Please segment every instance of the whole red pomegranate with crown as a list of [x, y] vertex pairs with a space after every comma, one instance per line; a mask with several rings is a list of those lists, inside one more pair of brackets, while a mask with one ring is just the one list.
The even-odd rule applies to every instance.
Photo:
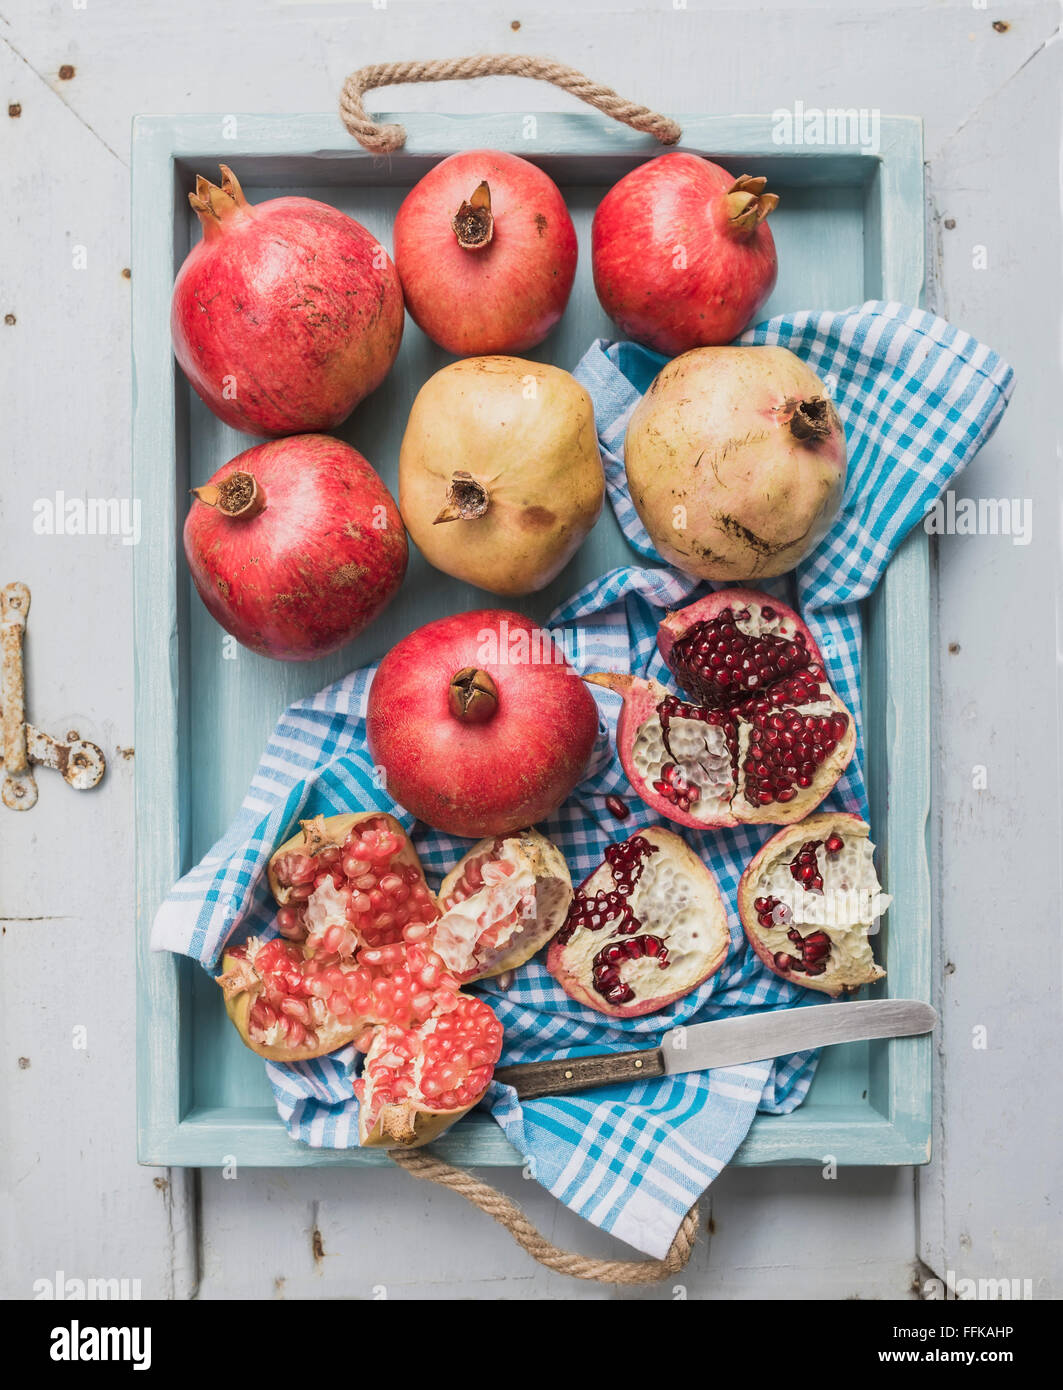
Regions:
[[383, 768], [388, 791], [399, 804], [434, 828], [473, 838], [505, 834], [541, 820], [556, 810], [584, 775], [599, 727], [596, 705], [551, 634], [520, 614], [503, 610], [479, 610], [441, 618], [409, 634], [384, 657], [374, 677], [367, 703], [367, 740], [373, 760]]
[[406, 534], [397, 507], [379, 476], [363, 456], [340, 440], [324, 435], [300, 435], [261, 443], [226, 462], [206, 484], [193, 490], [194, 498], [184, 526], [184, 551], [197, 591], [213, 617], [241, 643], [260, 654], [283, 660], [309, 660], [328, 654], [357, 636], [388, 604], [403, 581], [408, 557]]
[[380, 384], [398, 354], [405, 311], [398, 274], [386, 252], [366, 228], [330, 205], [302, 197], [283, 197], [252, 205], [230, 169], [223, 164], [220, 188], [199, 176], [189, 200], [203, 227], [203, 240], [192, 249], [178, 273], [172, 300], [171, 327], [175, 354], [190, 383], [209, 408], [228, 425], [253, 435], [268, 436], [328, 430], [340, 424], [360, 401]]
[[397, 213], [394, 230], [395, 259], [410, 314], [423, 332], [447, 351], [463, 358], [491, 354], [518, 354], [539, 344], [562, 316], [571, 291], [577, 263], [577, 237], [560, 189], [541, 168], [514, 154], [489, 149], [454, 153], [431, 169], [410, 191]]
[[626, 335], [670, 357], [695, 347], [727, 344], [746, 328], [773, 290], [778, 270], [774, 240], [766, 219], [778, 204], [777, 196], [765, 191], [766, 180], [745, 175], [736, 178], [717, 164], [693, 154], [673, 152], [645, 162], [621, 179], [603, 198], [592, 223], [592, 263], [595, 287], [603, 307]]

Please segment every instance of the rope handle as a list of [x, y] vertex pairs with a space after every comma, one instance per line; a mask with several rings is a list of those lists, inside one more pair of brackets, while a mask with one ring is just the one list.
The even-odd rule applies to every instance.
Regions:
[[595, 1259], [560, 1249], [540, 1234], [516, 1203], [467, 1171], [438, 1158], [424, 1150], [390, 1150], [390, 1156], [396, 1164], [418, 1179], [430, 1181], [453, 1190], [501, 1224], [519, 1245], [540, 1264], [571, 1277], [605, 1283], [641, 1285], [654, 1283], [679, 1273], [689, 1261], [698, 1232], [699, 1222], [697, 1202], [687, 1211], [665, 1258], [640, 1261], [624, 1261]]
[[661, 144], [672, 145], [680, 141], [682, 130], [676, 122], [644, 106], [625, 99], [611, 89], [592, 81], [578, 70], [547, 58], [510, 54], [500, 54], [441, 60], [384, 63], [365, 66], [350, 74], [344, 82], [340, 98], [340, 115], [349, 133], [372, 153], [390, 153], [404, 146], [406, 129], [398, 124], [377, 124], [366, 111], [362, 98], [367, 91], [386, 86], [450, 80], [464, 80], [494, 75], [527, 77], [551, 82], [610, 116], [636, 130], [653, 135]]

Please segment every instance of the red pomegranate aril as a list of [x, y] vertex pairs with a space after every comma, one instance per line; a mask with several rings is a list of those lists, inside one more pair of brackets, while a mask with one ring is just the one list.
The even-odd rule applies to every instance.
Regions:
[[294, 906], [286, 905], [279, 910], [277, 917], [277, 927], [281, 935], [287, 939], [295, 941], [303, 940], [306, 935], [306, 927], [303, 911]]
[[625, 801], [617, 795], [611, 795], [606, 798], [605, 804], [607, 808], [614, 817], [620, 820], [626, 819], [630, 814], [630, 809]]

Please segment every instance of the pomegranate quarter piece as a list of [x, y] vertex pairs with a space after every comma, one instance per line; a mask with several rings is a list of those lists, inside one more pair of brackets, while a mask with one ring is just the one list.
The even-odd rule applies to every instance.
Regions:
[[656, 827], [648, 827], [607, 848], [605, 862], [579, 887], [565, 922], [548, 951], [546, 967], [570, 997], [602, 1013], [622, 1019], [658, 1012], [690, 992], [719, 970], [728, 954], [729, 938], [726, 911], [714, 876], [675, 833]]
[[524, 964], [553, 937], [564, 921], [573, 897], [570, 873], [562, 855], [548, 839], [531, 828], [514, 835], [484, 840], [471, 849], [444, 879], [437, 898], [443, 914], [433, 928], [432, 943], [447, 969], [462, 983], [498, 975]]
[[503, 1027], [486, 1003], [479, 998], [458, 994], [453, 1008], [409, 1029], [393, 1023], [374, 1032], [360, 1078], [353, 1083], [359, 1102], [359, 1142], [366, 1147], [417, 1147], [430, 1142], [476, 1105], [485, 1093], [501, 1051]]
[[884, 977], [885, 971], [874, 962], [869, 939], [870, 929], [892, 900], [883, 893], [875, 869], [868, 825], [857, 816], [844, 813], [822, 813], [781, 831], [767, 842], [746, 869], [739, 884], [738, 905], [743, 928], [753, 949], [770, 970], [794, 983], [838, 997]]
[[703, 830], [747, 823], [788, 824], [809, 815], [834, 786], [853, 756], [856, 734], [853, 719], [827, 681], [822, 658], [809, 630], [790, 608], [766, 595], [747, 589], [724, 589], [667, 617], [659, 631], [657, 646], [690, 700], [680, 698], [655, 681], [611, 673], [590, 674], [586, 679], [624, 695], [617, 731], [617, 748], [632, 788], [657, 813], [680, 824]]

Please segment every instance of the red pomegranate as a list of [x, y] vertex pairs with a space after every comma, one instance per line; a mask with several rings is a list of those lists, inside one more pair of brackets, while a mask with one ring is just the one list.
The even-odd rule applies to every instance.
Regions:
[[285, 660], [309, 660], [332, 652], [359, 634], [384, 608], [403, 582], [408, 556], [406, 535], [397, 507], [381, 479], [362, 455], [342, 441], [322, 435], [301, 435], [260, 444], [229, 460], [196, 494], [184, 526], [184, 549], [195, 586], [213, 618], [242, 644], [263, 655]]
[[547, 968], [572, 999], [613, 1017], [632, 1018], [660, 1011], [696, 988], [722, 967], [730, 947], [727, 914], [715, 878], [679, 836], [653, 825], [606, 849], [605, 862], [579, 887], [565, 921], [547, 952]]
[[868, 825], [858, 816], [845, 813], [822, 813], [780, 831], [765, 844], [743, 873], [738, 890], [738, 909], [748, 941], [764, 964], [774, 973], [797, 984], [838, 997], [884, 977], [885, 971], [874, 961], [868, 936], [878, 917], [887, 910], [892, 898], [883, 893], [875, 870]]
[[398, 353], [403, 327], [403, 297], [395, 267], [375, 238], [360, 224], [327, 204], [301, 197], [283, 197], [252, 206], [231, 171], [223, 164], [221, 188], [200, 177], [189, 199], [203, 226], [203, 240], [190, 252], [178, 274], [173, 294], [171, 328], [176, 358], [199, 396], [224, 423], [250, 434], [269, 436], [332, 429], [383, 380]]
[[773, 237], [765, 219], [778, 203], [776, 195], [764, 192], [766, 180], [745, 175], [737, 179], [717, 164], [689, 153], [664, 154], [637, 167], [610, 189], [596, 211], [592, 226], [592, 264], [595, 287], [603, 307], [624, 334], [670, 357], [696, 347], [727, 344], [747, 327], [773, 289], [778, 271]]
[[793, 610], [767, 595], [747, 589], [723, 589], [667, 617], [659, 630], [658, 647], [680, 685], [693, 697], [685, 701], [656, 682], [619, 674], [593, 674], [586, 678], [625, 696], [617, 728], [617, 748], [631, 785], [648, 806], [675, 822], [702, 830], [748, 823], [787, 824], [803, 819], [826, 797], [853, 756], [856, 738], [854, 720], [827, 681], [822, 657], [808, 629]]
[[368, 699], [367, 740], [374, 762], [384, 768], [389, 792], [399, 804], [432, 827], [470, 838], [507, 834], [540, 821], [558, 808], [582, 777], [594, 745], [598, 724], [595, 702], [547, 632], [519, 614], [502, 610], [478, 610], [439, 619], [411, 633], [385, 656], [373, 680]]
[[538, 345], [561, 317], [572, 289], [577, 259], [577, 240], [572, 221], [558, 187], [540, 168], [513, 154], [477, 149], [447, 157], [420, 180], [402, 202], [394, 226], [395, 259], [410, 315], [431, 340], [456, 356], [519, 353]]

